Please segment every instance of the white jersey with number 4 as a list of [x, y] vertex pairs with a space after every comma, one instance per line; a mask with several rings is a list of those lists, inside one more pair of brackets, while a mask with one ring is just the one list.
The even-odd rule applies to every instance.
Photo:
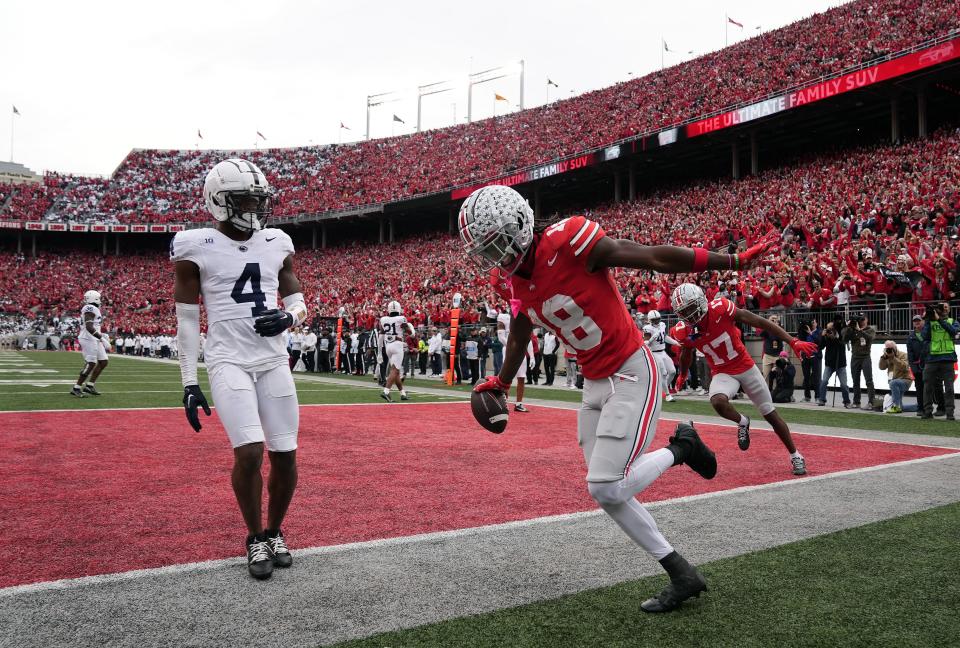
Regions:
[[405, 335], [408, 327], [407, 320], [404, 315], [391, 316], [387, 315], [380, 318], [380, 327], [383, 334], [385, 344], [396, 341], [403, 341]]
[[172, 261], [191, 261], [199, 267], [200, 287], [207, 318], [208, 336], [203, 350], [206, 363], [211, 367], [219, 363], [236, 364], [249, 371], [261, 371], [287, 362], [288, 357], [283, 336], [262, 337], [254, 331], [254, 320], [267, 310], [278, 308], [279, 273], [287, 256], [295, 254], [291, 238], [281, 230], [268, 228], [255, 232], [247, 241], [235, 241], [212, 227], [178, 232], [171, 242], [170, 257]]
[[91, 304], [85, 304], [80, 311], [80, 319], [81, 323], [80, 328], [79, 338], [92, 339], [97, 339], [87, 330], [86, 323], [86, 314], [93, 314], [93, 319], [92, 321], [94, 332], [101, 333], [102, 314], [98, 307]]
[[650, 336], [646, 343], [652, 352], [661, 352], [665, 350], [665, 346], [666, 328], [664, 323], [660, 321], [659, 325], [648, 324], [643, 327], [643, 333]]

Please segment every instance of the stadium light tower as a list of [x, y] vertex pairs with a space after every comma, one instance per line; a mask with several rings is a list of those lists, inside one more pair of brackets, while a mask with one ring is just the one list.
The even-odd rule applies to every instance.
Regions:
[[367, 96], [366, 123], [365, 139], [370, 140], [370, 116], [371, 108], [389, 103], [393, 103], [402, 99], [402, 92], [392, 91]]
[[416, 132], [421, 132], [422, 122], [422, 98], [428, 96], [456, 90], [456, 84], [451, 81], [442, 81], [424, 85], [418, 86], [417, 93], [417, 117]]
[[473, 86], [515, 75], [519, 75], [519, 105], [521, 110], [525, 108], [524, 99], [524, 86], [525, 64], [523, 60], [518, 61], [518, 62], [473, 73], [468, 76], [467, 99], [468, 97], [467, 119], [468, 123], [472, 123]]

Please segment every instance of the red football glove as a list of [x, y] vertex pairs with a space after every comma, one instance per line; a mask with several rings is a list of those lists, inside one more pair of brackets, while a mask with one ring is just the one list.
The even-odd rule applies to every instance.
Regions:
[[683, 372], [677, 375], [674, 387], [678, 393], [682, 388], [686, 382], [688, 376], [687, 372]]
[[815, 343], [802, 341], [794, 337], [789, 344], [791, 348], [798, 357], [803, 358], [813, 357], [818, 352], [818, 347]]
[[779, 242], [779, 234], [773, 233], [738, 255], [739, 265], [739, 269], [747, 269], [757, 264], [766, 254], [769, 250]]
[[510, 383], [503, 382], [498, 375], [487, 376], [484, 382], [478, 382], [472, 391], [481, 392], [496, 390], [502, 391], [506, 394], [508, 394], [511, 386]]

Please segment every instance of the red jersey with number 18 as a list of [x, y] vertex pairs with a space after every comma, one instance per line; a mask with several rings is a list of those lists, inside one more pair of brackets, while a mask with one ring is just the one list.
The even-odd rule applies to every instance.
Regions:
[[741, 333], [734, 318], [736, 306], [726, 298], [718, 298], [709, 303], [707, 315], [695, 326], [682, 321], [671, 328], [671, 335], [685, 348], [696, 348], [704, 354], [713, 373], [721, 373], [732, 375], [743, 373], [756, 365], [743, 343]]
[[[567, 348], [574, 350], [584, 376], [592, 381], [612, 376], [643, 344], [639, 331], [626, 309], [623, 299], [609, 269], [602, 268], [590, 273], [586, 268], [587, 259], [594, 246], [605, 234], [600, 225], [580, 215], [559, 221], [539, 234], [535, 240], [534, 259], [526, 260], [518, 273], [511, 277], [514, 299], [520, 300], [522, 310], [535, 324], [551, 330], [562, 340]], [[491, 282], [506, 299], [512, 297], [496, 274]], [[530, 277], [521, 277], [520, 272]]]

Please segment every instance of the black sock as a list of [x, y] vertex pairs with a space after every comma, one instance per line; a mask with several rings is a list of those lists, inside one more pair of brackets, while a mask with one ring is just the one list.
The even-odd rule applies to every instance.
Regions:
[[683, 463], [685, 458], [685, 447], [678, 444], [670, 443], [666, 448], [672, 453], [674, 457], [673, 466], [679, 465]]
[[267, 538], [274, 538], [282, 534], [280, 529], [265, 529], [264, 534]]
[[678, 552], [673, 551], [659, 561], [672, 580], [682, 575], [691, 568], [689, 564]]

